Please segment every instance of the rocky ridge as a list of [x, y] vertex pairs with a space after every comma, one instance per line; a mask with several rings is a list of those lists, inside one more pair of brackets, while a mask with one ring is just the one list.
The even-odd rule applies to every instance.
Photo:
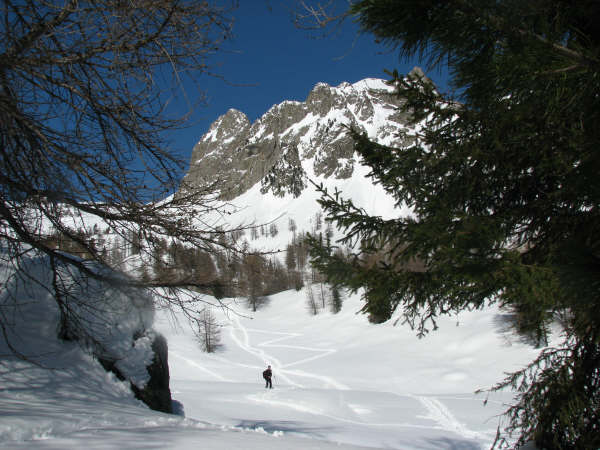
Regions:
[[[365, 79], [353, 84], [344, 82], [335, 88], [325, 83], [317, 83], [304, 102], [286, 101], [275, 105], [252, 124], [242, 111], [231, 109], [217, 119], [193, 149], [189, 170], [182, 183], [182, 192], [189, 186], [195, 188], [217, 184], [222, 199], [229, 200], [241, 195], [260, 181], [264, 192], [270, 191], [277, 195], [292, 194], [297, 197], [306, 186], [308, 177], [318, 176], [344, 179], [352, 176], [356, 162], [352, 141], [347, 132], [349, 126], [364, 132], [381, 144], [399, 146], [409, 130], [407, 117], [399, 110], [402, 100], [393, 94], [394, 87], [379, 79]], [[407, 77], [424, 77], [423, 71], [416, 66]]]

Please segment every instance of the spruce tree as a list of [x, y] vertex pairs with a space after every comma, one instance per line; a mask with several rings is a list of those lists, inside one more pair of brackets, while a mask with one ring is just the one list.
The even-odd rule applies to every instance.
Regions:
[[340, 290], [337, 286], [332, 286], [331, 289], [331, 297], [330, 301], [331, 305], [331, 311], [335, 314], [339, 313], [341, 311], [342, 305], [343, 304], [341, 295]]
[[[511, 375], [495, 388], [511, 386], [519, 392], [515, 404], [507, 411], [508, 425], [496, 444], [513, 445], [505, 438], [514, 437], [518, 446], [532, 440], [541, 448], [600, 448], [600, 194], [600, 126], [600, 30], [600, 4], [596, 1], [565, 1], [476, 0], [458, 1], [366, 0], [354, 2], [351, 11], [366, 32], [399, 51], [402, 58], [417, 55], [427, 58], [430, 70], [447, 64], [454, 95], [443, 94], [418, 70], [405, 77], [393, 72], [390, 79], [405, 102], [403, 108], [420, 127], [399, 149], [378, 145], [356, 130], [351, 131], [361, 161], [371, 168], [370, 176], [395, 198], [398, 206], [409, 205], [415, 214], [388, 220], [370, 216], [337, 193], [322, 192], [321, 203], [330, 219], [346, 233], [343, 243], [361, 242], [360, 253], [348, 259], [341, 258], [313, 238], [312, 262], [336, 284], [355, 290], [365, 288], [365, 311], [389, 318], [396, 309], [421, 335], [436, 327], [436, 316], [498, 304], [518, 310], [521, 326], [544, 337], [550, 322], [560, 315], [564, 329], [563, 344], [545, 349], [527, 368]], [[364, 264], [364, 255], [380, 255], [376, 264]]]

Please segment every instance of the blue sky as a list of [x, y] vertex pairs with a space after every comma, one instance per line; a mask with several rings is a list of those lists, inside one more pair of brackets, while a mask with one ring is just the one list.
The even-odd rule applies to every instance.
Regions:
[[[358, 26], [348, 20], [330, 36], [317, 38], [310, 32], [296, 28], [292, 22], [290, 9], [295, 2], [279, 0], [241, 0], [239, 8], [235, 12], [234, 39], [226, 44], [225, 51], [214, 55], [211, 60], [215, 71], [228, 81], [203, 75], [197, 82], [207, 95], [208, 105], [195, 108], [191, 117], [190, 127], [184, 130], [178, 130], [170, 136], [175, 147], [184, 158], [189, 158], [194, 145], [208, 129], [211, 123], [230, 108], [235, 108], [245, 113], [251, 121], [256, 120], [272, 106], [285, 100], [305, 100], [312, 87], [318, 82], [322, 81], [334, 86], [344, 81], [353, 82], [369, 77], [385, 78], [384, 69], [397, 69], [401, 73], [406, 73], [416, 65], [426, 66], [418, 61], [400, 61], [396, 52], [375, 43], [372, 35], [358, 35]], [[438, 73], [427, 73], [442, 89], [445, 84], [445, 76]], [[193, 89], [187, 95], [193, 95]], [[182, 104], [182, 113], [186, 107]]]

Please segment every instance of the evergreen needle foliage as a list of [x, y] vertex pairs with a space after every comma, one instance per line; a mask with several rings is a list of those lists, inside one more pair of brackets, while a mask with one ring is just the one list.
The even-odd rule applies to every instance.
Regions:
[[409, 205], [415, 214], [388, 220], [370, 216], [339, 195], [322, 190], [321, 204], [331, 220], [347, 233], [342, 244], [360, 244], [353, 258], [341, 257], [313, 239], [312, 255], [316, 266], [336, 285], [365, 289], [365, 311], [376, 321], [387, 320], [397, 308], [405, 320], [422, 334], [435, 327], [436, 316], [498, 303], [516, 311], [518, 330], [532, 334], [540, 345], [546, 344], [549, 323], [560, 318], [564, 331], [562, 344], [546, 349], [526, 369], [512, 374], [494, 389], [512, 386], [519, 393], [516, 403], [507, 412], [508, 423], [496, 446], [522, 445], [532, 440], [541, 448], [600, 448], [600, 183], [598, 177], [600, 170], [600, 70], [600, 3], [596, 1], [444, 0], [366, 0], [353, 3], [351, 11], [364, 29], [405, 57], [417, 54], [428, 60], [430, 69], [447, 64], [455, 95], [440, 94], [434, 85], [417, 71], [405, 78], [394, 72], [389, 75], [419, 131], [407, 137], [401, 149], [378, 145], [356, 130], [351, 132], [362, 161], [371, 168], [370, 176], [395, 198], [397, 205]]

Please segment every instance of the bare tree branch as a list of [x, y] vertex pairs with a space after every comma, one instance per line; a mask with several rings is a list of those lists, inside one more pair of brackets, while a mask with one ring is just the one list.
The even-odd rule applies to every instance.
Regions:
[[[229, 206], [218, 200], [215, 185], [201, 188], [186, 187], [185, 195], [169, 196], [179, 189], [181, 171], [187, 164], [167, 143], [164, 132], [182, 127], [187, 115], [175, 116], [169, 104], [173, 90], [185, 93], [184, 83], [215, 75], [210, 63], [224, 41], [231, 37], [233, 0], [227, 8], [224, 2], [181, 0], [68, 0], [57, 2], [45, 0], [3, 1], [0, 10], [0, 235], [4, 260], [27, 258], [30, 252], [49, 255], [55, 274], [53, 296], [64, 316], [73, 315], [65, 299], [59, 272], [67, 267], [120, 289], [153, 288], [162, 302], [186, 309], [188, 300], [181, 300], [180, 288], [211, 289], [218, 281], [183, 270], [161, 275], [158, 270], [146, 271], [143, 278], [134, 273], [124, 276], [120, 272], [123, 261], [96, 245], [97, 236], [90, 232], [91, 222], [106, 228], [115, 245], [138, 247], [141, 267], [164, 264], [157, 250], [167, 242], [213, 255], [219, 248], [238, 253], [237, 243], [225, 238], [224, 222], [207, 217], [222, 217]], [[70, 243], [84, 259], [54, 245], [52, 238]], [[114, 270], [100, 270], [83, 259], [100, 262]], [[6, 325], [0, 313], [0, 329]]]

